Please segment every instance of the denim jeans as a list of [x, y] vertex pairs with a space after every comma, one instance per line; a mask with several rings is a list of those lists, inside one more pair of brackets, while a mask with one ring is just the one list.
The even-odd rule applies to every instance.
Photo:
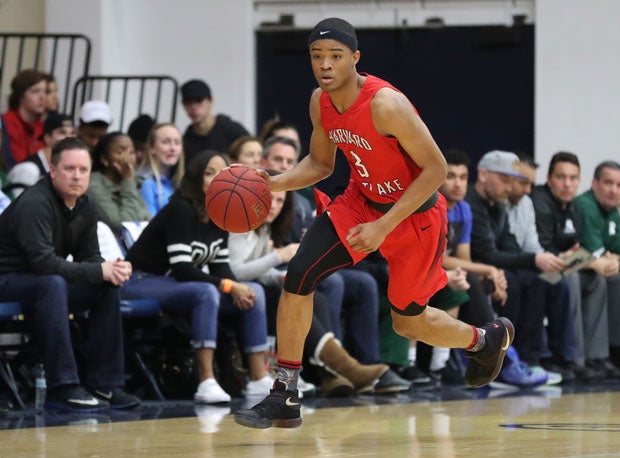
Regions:
[[88, 326], [87, 333], [89, 339], [85, 353], [87, 358], [86, 384], [93, 387], [110, 387], [123, 385], [124, 368], [123, 343], [119, 289], [107, 282], [99, 286], [84, 284], [70, 283], [58, 275], [38, 275], [27, 273], [0, 273], [0, 301], [15, 301], [20, 303], [26, 319], [31, 325], [32, 337], [43, 362], [48, 389], [60, 385], [80, 383], [73, 351], [68, 316], [70, 312], [75, 313], [88, 311]]
[[180, 282], [171, 277], [155, 275], [142, 272], [133, 272], [131, 279], [122, 286], [121, 293], [123, 299], [130, 299], [153, 298], [159, 301], [163, 311], [167, 313], [191, 316], [191, 324], [192, 328], [191, 343], [194, 348], [216, 348], [218, 323], [219, 317], [232, 318], [238, 322], [242, 344], [246, 353], [263, 352], [267, 347], [267, 331], [265, 297], [263, 288], [256, 283], [248, 282], [243, 282], [253, 288], [256, 294], [256, 299], [253, 307], [246, 310], [240, 310], [234, 305], [230, 294], [221, 294], [213, 284], [204, 282]]
[[544, 319], [546, 311], [546, 301], [547, 283], [538, 278], [537, 271], [523, 269], [505, 270], [508, 286], [508, 299], [504, 306], [497, 309], [498, 315], [507, 317], [513, 322], [516, 331], [513, 346], [517, 349], [520, 359], [531, 365], [538, 365], [541, 357], [542, 338], [544, 326]]
[[321, 281], [317, 286], [317, 290], [325, 295], [330, 308], [330, 316], [333, 332], [336, 338], [343, 341], [343, 346], [356, 358], [363, 364], [374, 364], [380, 362], [379, 331], [379, 300], [377, 283], [372, 274], [359, 270], [344, 268]]

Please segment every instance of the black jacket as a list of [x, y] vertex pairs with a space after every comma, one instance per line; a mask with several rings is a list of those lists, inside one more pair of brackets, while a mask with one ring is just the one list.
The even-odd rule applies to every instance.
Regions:
[[[87, 196], [80, 197], [73, 209], [67, 209], [61, 197], [55, 192], [49, 174], [21, 194], [0, 216], [0, 273], [17, 272], [27, 272], [37, 274], [59, 274], [68, 281], [86, 282], [95, 285], [103, 283], [102, 263], [97, 236], [97, 209]], [[73, 262], [66, 259], [70, 254], [73, 258]]]
[[483, 197], [479, 195], [474, 186], [470, 186], [467, 193], [466, 200], [471, 206], [473, 220], [471, 238], [471, 252], [472, 260], [488, 264], [504, 269], [536, 269], [535, 260], [535, 254], [524, 252], [519, 246], [514, 236], [509, 229], [508, 214], [502, 204], [490, 205]]
[[536, 223], [540, 243], [546, 251], [552, 252], [556, 255], [571, 248], [579, 241], [580, 229], [575, 207], [574, 207], [570, 201], [564, 209], [562, 203], [555, 199], [547, 185], [536, 186], [532, 190], [531, 197], [536, 214]]
[[199, 135], [194, 132], [192, 124], [188, 126], [183, 136], [184, 146], [185, 162], [187, 165], [196, 154], [205, 150], [214, 150], [225, 154], [235, 140], [242, 136], [249, 135], [249, 132], [239, 123], [225, 115], [217, 114], [215, 124], [207, 135]]

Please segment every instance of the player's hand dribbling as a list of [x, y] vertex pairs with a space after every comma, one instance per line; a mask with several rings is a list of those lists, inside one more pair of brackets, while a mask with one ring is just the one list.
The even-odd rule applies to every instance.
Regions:
[[346, 239], [353, 250], [367, 254], [376, 251], [383, 242], [387, 234], [378, 221], [368, 223], [360, 224], [350, 229]]

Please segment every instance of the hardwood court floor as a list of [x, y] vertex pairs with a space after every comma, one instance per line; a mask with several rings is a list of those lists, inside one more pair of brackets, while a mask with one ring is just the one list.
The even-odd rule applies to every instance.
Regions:
[[350, 401], [340, 401], [338, 407], [326, 407], [334, 404], [324, 400], [306, 401], [303, 409], [304, 423], [301, 428], [290, 430], [276, 429], [256, 430], [240, 427], [233, 422], [229, 407], [195, 407], [188, 403], [177, 406], [179, 418], [163, 418], [155, 411], [167, 408], [151, 403], [144, 406], [141, 412], [127, 413], [111, 418], [103, 416], [64, 417], [65, 426], [41, 427], [19, 427], [36, 425], [25, 414], [21, 425], [15, 423], [17, 416], [12, 414], [3, 426], [17, 428], [0, 430], [0, 457], [246, 457], [259, 458], [282, 457], [525, 457], [597, 457], [620, 456], [620, 393], [617, 385], [610, 390], [587, 389], [570, 394], [560, 394], [561, 388], [545, 389], [528, 392], [468, 391], [469, 399], [449, 400], [452, 396], [445, 393], [427, 398], [402, 395], [381, 398], [366, 396]]

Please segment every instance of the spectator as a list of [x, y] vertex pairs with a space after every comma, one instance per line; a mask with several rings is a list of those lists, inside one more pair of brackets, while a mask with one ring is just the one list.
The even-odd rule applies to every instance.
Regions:
[[[48, 390], [46, 408], [80, 412], [91, 412], [110, 407], [126, 408], [138, 405], [139, 399], [123, 391], [124, 369], [119, 287], [131, 276], [131, 265], [125, 261], [105, 262], [100, 256], [97, 237], [96, 208], [85, 194], [89, 183], [91, 160], [87, 146], [72, 136], [56, 143], [52, 149], [50, 174], [27, 190], [0, 215], [0, 300], [20, 302], [26, 318], [31, 324], [33, 337], [44, 366]], [[88, 308], [88, 334], [86, 384], [90, 392], [86, 391], [80, 383], [72, 346], [68, 318], [70, 312], [74, 313]], [[70, 254], [73, 258], [73, 262], [66, 259]]]
[[249, 135], [248, 131], [239, 123], [233, 120], [228, 116], [223, 114], [213, 115], [212, 110], [213, 98], [209, 87], [203, 80], [193, 79], [182, 85], [181, 92], [183, 106], [191, 122], [183, 135], [186, 163], [197, 153], [204, 150], [214, 150], [224, 153], [228, 151], [232, 143], [239, 137]]
[[[507, 301], [507, 282], [504, 271], [492, 265], [471, 261], [471, 246], [472, 214], [470, 206], [464, 199], [467, 192], [470, 160], [464, 152], [459, 150], [448, 150], [445, 154], [448, 170], [446, 180], [439, 189], [446, 199], [448, 212], [448, 241], [443, 266], [449, 273], [461, 268], [467, 272], [466, 279], [470, 286], [464, 293], [449, 285], [438, 292], [431, 298], [430, 305], [442, 308], [453, 307], [447, 312], [469, 324], [480, 326], [494, 319], [494, 315], [490, 299], [500, 307]], [[524, 363], [520, 363], [510, 356], [515, 352], [510, 352], [498, 379], [502, 382], [518, 386], [535, 386], [546, 382], [548, 377], [544, 372], [534, 371]], [[442, 353], [434, 349], [429, 367], [433, 376], [440, 379], [447, 375], [448, 381], [461, 381], [459, 375], [442, 369], [438, 375], [435, 368], [442, 362], [435, 360]], [[418, 351], [426, 345], [418, 344]]]
[[[401, 379], [385, 365], [379, 364], [363, 365], [342, 348], [332, 332], [328, 307], [315, 299], [312, 325], [306, 341], [306, 358], [321, 367], [327, 366], [328, 370], [337, 373], [335, 377], [327, 371], [320, 371], [321, 391], [326, 396], [340, 396], [353, 391], [384, 393], [401, 391], [409, 389], [409, 383]], [[282, 263], [287, 264], [296, 252], [299, 244], [295, 243], [283, 245], [282, 236], [288, 232], [293, 214], [293, 193], [274, 192], [270, 212], [264, 224], [254, 231], [241, 234], [230, 234], [229, 245], [231, 256], [231, 267], [236, 276], [241, 279], [258, 281], [281, 291], [284, 276], [282, 270], [275, 268]], [[378, 347], [376, 351], [378, 357]]]
[[52, 147], [56, 142], [68, 137], [74, 136], [73, 120], [67, 115], [55, 113], [51, 113], [44, 121], [43, 136], [44, 146], [34, 155], [30, 156], [25, 160], [14, 166], [9, 172], [10, 186], [15, 197], [19, 196], [24, 190], [36, 183], [39, 179], [50, 171], [50, 165]]
[[79, 114], [79, 118], [77, 132], [77, 137], [85, 143], [92, 151], [101, 137], [105, 135], [112, 121], [111, 111], [109, 106], [106, 102], [98, 100], [92, 100], [84, 103], [80, 109]]
[[[470, 160], [464, 152], [457, 150], [448, 150], [445, 155], [448, 166], [447, 178], [439, 190], [446, 197], [448, 212], [448, 243], [444, 259], [444, 268], [449, 269], [461, 268], [468, 272], [467, 279], [472, 286], [471, 293], [476, 295], [481, 291], [492, 290], [491, 298], [503, 305], [507, 298], [507, 283], [504, 271], [490, 264], [475, 262], [471, 261], [471, 231], [473, 222], [471, 208], [468, 202], [464, 201], [468, 188], [469, 168]], [[491, 320], [489, 316], [485, 316], [472, 325], [481, 326]], [[479, 303], [486, 301], [488, 293], [484, 292], [481, 296], [476, 297], [474, 302]], [[481, 282], [487, 283], [484, 287]]]
[[169, 202], [148, 225], [126, 255], [137, 271], [123, 288], [123, 297], [130, 298], [152, 297], [158, 299], [166, 313], [188, 315], [192, 317], [192, 344], [197, 354], [200, 383], [194, 398], [199, 403], [229, 402], [231, 398], [214, 379], [213, 358], [217, 340], [218, 316], [236, 321], [239, 325], [243, 347], [248, 359], [250, 381], [245, 388], [248, 395], [267, 394], [274, 380], [265, 372], [265, 351], [267, 347], [267, 328], [264, 292], [261, 285], [236, 281], [228, 262], [228, 234], [210, 221], [205, 209], [205, 191], [216, 174], [228, 164], [225, 157], [216, 152], [203, 152], [194, 157], [178, 189]]
[[3, 154], [9, 168], [37, 152], [43, 145], [40, 137], [43, 131], [43, 123], [42, 118], [45, 111], [46, 95], [46, 75], [35, 70], [22, 70], [11, 80], [11, 93], [9, 97], [9, 110], [2, 115], [2, 119], [5, 141], [3, 145]]
[[89, 194], [98, 208], [100, 219], [108, 225], [117, 236], [121, 235], [123, 221], [145, 221], [150, 220], [151, 216], [139, 192], [135, 177], [136, 159], [131, 138], [121, 132], [112, 132], [103, 136], [93, 150], [93, 168], [94, 172], [91, 176]]
[[563, 266], [563, 261], [557, 256], [547, 252], [537, 254], [523, 252], [509, 228], [508, 215], [503, 204], [512, 188], [514, 178], [519, 176], [519, 159], [513, 152], [495, 151], [487, 152], [478, 163], [478, 176], [475, 185], [467, 190], [466, 200], [470, 204], [473, 216], [471, 239], [471, 256], [474, 261], [492, 265], [505, 271], [508, 284], [507, 291], [507, 300], [504, 306], [497, 310], [500, 315], [508, 317], [515, 324], [516, 332], [513, 344], [522, 359], [531, 366], [539, 365], [545, 308], [546, 286], [544, 281], [538, 278], [539, 271], [559, 271]]
[[249, 136], [244, 136], [235, 140], [228, 151], [228, 155], [232, 163], [240, 163], [255, 168], [260, 168], [263, 149], [261, 142], [257, 137]]
[[[261, 168], [284, 172], [293, 168], [297, 162], [300, 154], [300, 146], [295, 140], [289, 137], [277, 136], [266, 140], [263, 146], [263, 154], [261, 164]], [[314, 219], [314, 213], [308, 199], [295, 190], [295, 215], [290, 233], [287, 239], [290, 242], [299, 242], [303, 235]]]
[[45, 78], [46, 82], [46, 92], [45, 115], [46, 117], [53, 113], [58, 113], [59, 109], [59, 105], [58, 88], [57, 82], [53, 75], [47, 74]]
[[134, 145], [134, 148], [137, 164], [143, 164], [146, 153], [146, 146], [148, 135], [150, 130], [156, 123], [152, 117], [146, 114], [142, 114], [130, 123], [127, 133], [132, 140]]
[[579, 240], [582, 246], [593, 254], [597, 259], [590, 266], [598, 273], [607, 278], [608, 310], [610, 348], [612, 356], [616, 365], [620, 362], [620, 336], [616, 331], [620, 325], [620, 281], [619, 266], [620, 244], [620, 217], [617, 206], [620, 198], [620, 164], [614, 161], [604, 161], [596, 167], [590, 190], [575, 198], [574, 202], [582, 232]]
[[154, 126], [150, 131], [147, 139], [146, 148], [147, 152], [143, 166], [140, 172], [144, 180], [140, 189], [141, 194], [151, 215], [155, 216], [161, 208], [165, 206], [179, 184], [184, 173], [185, 163], [181, 133], [175, 125], [170, 123], [161, 123]]
[[[579, 352], [573, 314], [570, 310], [577, 308], [576, 302], [580, 302], [580, 293], [571, 294], [569, 280], [563, 277], [559, 282], [552, 284], [546, 283], [545, 314], [550, 325], [547, 329], [543, 329], [542, 348], [545, 366], [551, 375], [560, 374], [563, 381], [573, 381], [577, 375], [584, 378], [592, 377], [595, 373], [575, 363]], [[519, 171], [520, 177], [515, 178], [507, 199], [505, 203], [508, 214], [510, 232], [514, 235], [518, 245], [524, 252], [537, 254], [546, 252], [539, 242], [536, 226], [536, 216], [533, 204], [529, 195], [535, 181], [538, 164], [528, 155], [522, 153], [518, 155], [520, 160]], [[556, 255], [562, 260], [573, 251], [575, 247], [571, 247], [568, 251]], [[562, 365], [548, 364], [549, 360], [561, 361]], [[551, 372], [552, 367], [557, 370]]]
[[[578, 378], [590, 378], [596, 375], [602, 376], [613, 371], [609, 361], [609, 336], [607, 326], [607, 297], [605, 277], [597, 274], [590, 263], [588, 267], [568, 276], [570, 291], [570, 314], [573, 320], [577, 351], [574, 364], [564, 361], [543, 361], [543, 367], [557, 371], [556, 367], [573, 370]], [[571, 251], [577, 246], [581, 233], [581, 229], [573, 202], [580, 182], [580, 164], [576, 155], [568, 152], [557, 152], [551, 159], [545, 184], [533, 188], [531, 195], [536, 215], [536, 224], [539, 241], [543, 248], [558, 255]], [[561, 328], [557, 329], [557, 320], [549, 315], [548, 331], [550, 342], [563, 333]], [[585, 362], [587, 371], [582, 370]], [[555, 343], [555, 347], [560, 347], [560, 343]], [[554, 311], [550, 310], [548, 314], [552, 315]]]
[[260, 136], [261, 143], [265, 143], [270, 137], [284, 137], [291, 138], [298, 145], [298, 149], [301, 149], [301, 141], [297, 127], [280, 119], [278, 115], [276, 117], [266, 122], [263, 126]]

